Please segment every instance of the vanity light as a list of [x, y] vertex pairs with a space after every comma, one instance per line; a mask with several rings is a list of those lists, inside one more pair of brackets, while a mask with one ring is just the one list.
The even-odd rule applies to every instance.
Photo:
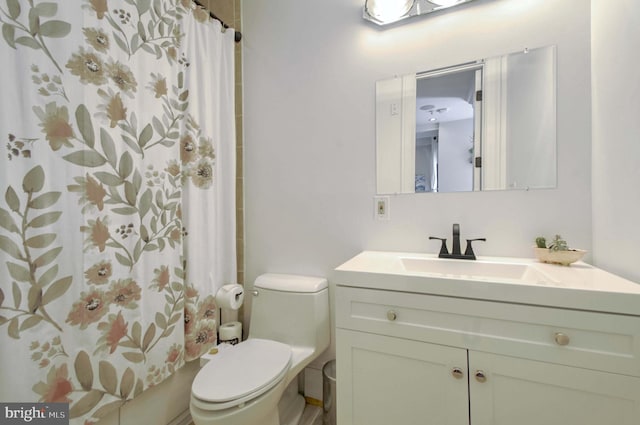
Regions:
[[388, 24], [407, 17], [415, 2], [415, 0], [404, 0], [400, 1], [394, 0], [365, 0], [364, 15], [380, 25]]
[[382, 26], [396, 22], [414, 16], [422, 15], [473, 1], [474, 0], [365, 0], [365, 4], [363, 14], [363, 18]]
[[459, 3], [463, 3], [465, 1], [461, 0], [428, 0], [429, 2], [434, 4], [438, 6], [446, 7], [450, 7], [455, 5]]

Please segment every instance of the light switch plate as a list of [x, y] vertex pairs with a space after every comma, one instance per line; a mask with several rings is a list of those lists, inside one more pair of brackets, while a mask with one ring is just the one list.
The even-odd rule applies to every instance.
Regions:
[[377, 220], [390, 220], [390, 198], [387, 196], [375, 196], [374, 199], [374, 215]]

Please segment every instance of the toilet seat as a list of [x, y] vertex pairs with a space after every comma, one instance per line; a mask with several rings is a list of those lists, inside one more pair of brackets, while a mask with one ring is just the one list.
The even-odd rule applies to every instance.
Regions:
[[221, 351], [199, 371], [193, 383], [192, 388], [193, 401], [203, 410], [220, 410], [243, 404], [257, 397], [272, 388], [282, 380], [288, 371], [292, 360], [292, 351], [289, 345], [274, 341], [254, 338], [249, 339], [230, 348]]

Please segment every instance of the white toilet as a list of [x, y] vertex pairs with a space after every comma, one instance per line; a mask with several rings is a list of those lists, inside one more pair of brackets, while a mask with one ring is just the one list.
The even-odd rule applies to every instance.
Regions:
[[330, 337], [329, 301], [327, 280], [323, 278], [280, 274], [265, 274], [258, 277], [254, 284], [249, 337], [246, 341], [219, 351], [198, 373], [192, 385], [190, 411], [195, 425], [284, 425], [285, 420], [295, 422], [304, 408], [304, 398], [298, 394], [295, 378], [305, 367], [328, 347]]

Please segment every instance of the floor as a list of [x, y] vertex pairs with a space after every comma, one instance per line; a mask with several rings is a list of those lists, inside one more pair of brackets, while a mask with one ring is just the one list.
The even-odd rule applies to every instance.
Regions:
[[323, 415], [322, 417], [323, 409], [316, 406], [306, 405], [304, 412], [299, 425], [323, 425]]
[[[323, 425], [322, 408], [315, 406], [307, 405], [304, 412], [299, 425]], [[189, 425], [195, 425], [192, 421]]]

